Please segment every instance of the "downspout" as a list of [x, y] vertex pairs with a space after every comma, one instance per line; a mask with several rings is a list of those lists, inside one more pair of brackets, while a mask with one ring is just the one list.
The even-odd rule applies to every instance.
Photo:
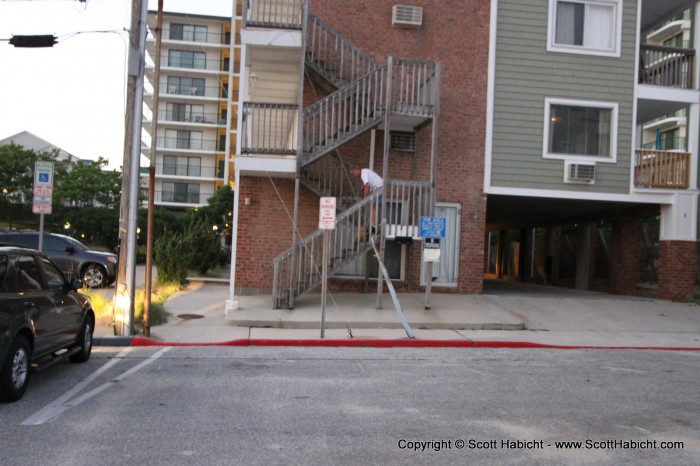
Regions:
[[[437, 152], [438, 130], [438, 125], [440, 110], [440, 78], [441, 70], [440, 63], [436, 61], [435, 68], [435, 86], [433, 100], [434, 98], [434, 115], [432, 124], [431, 147], [430, 190], [430, 195], [429, 216], [433, 217], [435, 213], [436, 197]], [[425, 310], [431, 309], [431, 294], [432, 282], [433, 262], [427, 262], [426, 292], [425, 299]]]
[[288, 309], [294, 309], [294, 285], [296, 278], [296, 258], [295, 249], [298, 239], [299, 198], [300, 194], [301, 161], [303, 153], [303, 131], [304, 127], [303, 114], [305, 65], [306, 39], [308, 19], [308, 2], [303, 2], [301, 13], [302, 25], [300, 51], [300, 69], [298, 87], [297, 136], [296, 141], [297, 146], [296, 155], [296, 166], [294, 196], [294, 201], [293, 224], [290, 269], [291, 270], [289, 288]]

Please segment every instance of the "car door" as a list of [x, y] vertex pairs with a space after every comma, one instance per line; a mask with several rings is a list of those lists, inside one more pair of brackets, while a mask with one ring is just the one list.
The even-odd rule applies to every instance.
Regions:
[[54, 329], [54, 321], [56, 309], [54, 303], [44, 285], [43, 278], [39, 265], [32, 254], [19, 254], [16, 258], [14, 265], [14, 270], [16, 282], [15, 287], [16, 308], [18, 312], [24, 312], [35, 328], [35, 336], [34, 355], [41, 355], [51, 351], [57, 344], [57, 339]]
[[77, 265], [71, 256], [75, 253], [75, 249], [67, 242], [63, 239], [59, 237], [47, 234], [44, 235], [42, 251], [50, 257], [68, 279], [78, 278], [76, 268]]
[[75, 294], [70, 292], [70, 288], [64, 277], [54, 264], [45, 257], [38, 256], [39, 262], [42, 266], [47, 286], [47, 293], [55, 307], [55, 313], [53, 325], [57, 343], [62, 346], [69, 344], [75, 340], [82, 323], [82, 307]]

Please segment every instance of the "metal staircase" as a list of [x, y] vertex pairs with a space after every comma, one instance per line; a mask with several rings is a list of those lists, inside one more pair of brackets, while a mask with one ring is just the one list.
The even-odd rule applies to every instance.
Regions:
[[[385, 180], [384, 189], [373, 192], [366, 199], [360, 199], [355, 183], [349, 175], [349, 166], [336, 151], [340, 146], [395, 116], [414, 121], [425, 121], [435, 116], [439, 72], [436, 63], [389, 59], [387, 64], [381, 65], [310, 13], [307, 24], [305, 62], [307, 71], [327, 84], [324, 88], [332, 93], [300, 112], [301, 141], [296, 141], [296, 123], [283, 117], [283, 112], [293, 111], [292, 107], [269, 105], [256, 109], [251, 106], [244, 108], [251, 120], [258, 118], [270, 130], [244, 131], [244, 140], [261, 139], [266, 153], [291, 154], [291, 149], [301, 143], [299, 163], [300, 182], [320, 196], [335, 196], [341, 213], [337, 216], [335, 229], [330, 231], [329, 275], [332, 275], [372, 249], [371, 238], [377, 239], [400, 236], [417, 237], [419, 216], [431, 215], [432, 186], [430, 182]], [[295, 297], [312, 290], [321, 283], [323, 260], [322, 250], [323, 230], [317, 230], [274, 259], [273, 306], [277, 308], [291, 305]]]

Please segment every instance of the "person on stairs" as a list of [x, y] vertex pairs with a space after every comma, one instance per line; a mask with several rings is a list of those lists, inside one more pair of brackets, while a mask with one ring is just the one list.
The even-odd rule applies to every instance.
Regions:
[[[362, 168], [356, 167], [351, 170], [351, 175], [360, 178], [363, 184], [363, 199], [368, 196], [374, 191], [383, 187], [383, 181], [382, 177], [372, 170], [368, 168]], [[373, 233], [376, 229], [376, 226], [378, 222], [377, 215], [377, 206], [381, 205], [382, 199], [380, 195], [372, 204], [370, 226]], [[361, 228], [359, 236], [361, 240], [365, 235], [365, 230]]]

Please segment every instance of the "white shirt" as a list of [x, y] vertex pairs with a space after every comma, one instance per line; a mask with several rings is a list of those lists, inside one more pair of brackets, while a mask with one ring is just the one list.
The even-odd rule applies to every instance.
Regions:
[[383, 180], [378, 174], [373, 171], [369, 169], [361, 169], [361, 179], [364, 185], [369, 183], [370, 191], [374, 191], [376, 189], [383, 187]]

